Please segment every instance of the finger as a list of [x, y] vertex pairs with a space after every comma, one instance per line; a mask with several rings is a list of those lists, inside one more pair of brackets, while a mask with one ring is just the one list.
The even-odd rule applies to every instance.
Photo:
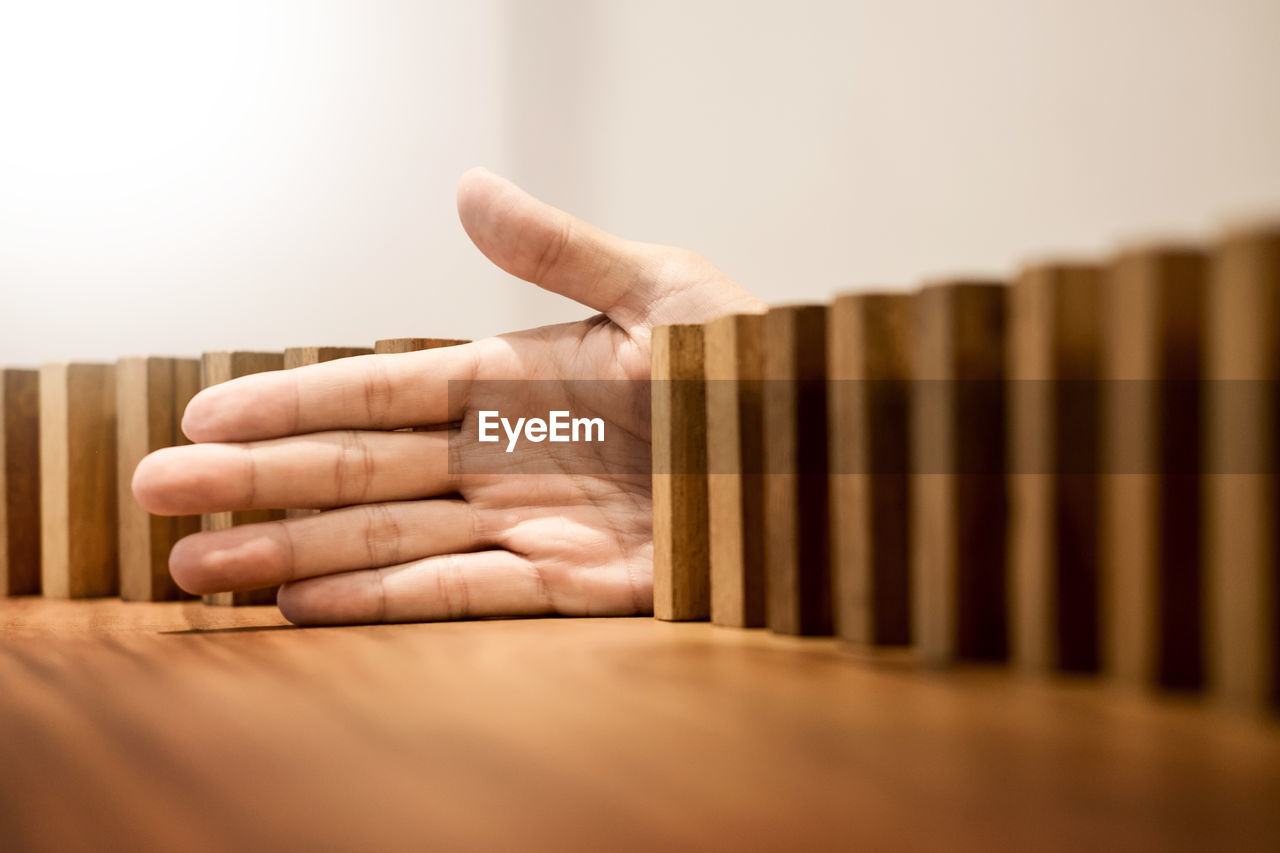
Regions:
[[532, 563], [506, 550], [490, 550], [464, 554], [438, 556], [393, 567], [322, 576], [283, 585], [278, 593], [278, 604], [285, 617], [296, 624], [313, 625], [442, 620], [494, 616], [522, 616], [545, 615], [556, 612], [554, 603]]
[[194, 441], [246, 441], [338, 429], [391, 429], [447, 423], [460, 417], [466, 398], [457, 385], [450, 396], [450, 382], [468, 381], [474, 375], [484, 344], [479, 342], [410, 353], [357, 356], [288, 370], [255, 374], [209, 387], [195, 396], [188, 405], [182, 421], [183, 432]]
[[470, 551], [493, 543], [479, 537], [473, 511], [466, 501], [437, 499], [350, 507], [299, 518], [196, 533], [180, 540], [171, 551], [169, 562], [171, 574], [182, 589], [195, 594], [264, 588], [316, 576], [399, 564], [432, 556]]
[[471, 169], [460, 180], [457, 196], [459, 216], [466, 232], [483, 254], [504, 271], [614, 317], [631, 312], [653, 299], [653, 247], [612, 236], [538, 200], [505, 179], [483, 169]]
[[430, 497], [456, 491], [456, 484], [449, 470], [447, 433], [439, 432], [371, 432], [349, 431], [323, 433], [239, 444], [199, 444], [161, 449], [144, 458], [136, 470], [132, 484], [135, 497], [148, 512], [159, 515], [183, 515], [247, 509], [319, 508]]

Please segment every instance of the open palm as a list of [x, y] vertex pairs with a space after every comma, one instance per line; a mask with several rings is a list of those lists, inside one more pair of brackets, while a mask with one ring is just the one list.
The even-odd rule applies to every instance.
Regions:
[[[763, 304], [707, 261], [683, 250], [628, 241], [604, 233], [534, 199], [491, 172], [472, 170], [459, 182], [458, 207], [463, 225], [480, 250], [503, 270], [602, 312], [582, 322], [544, 327], [432, 351], [351, 358], [293, 370], [253, 375], [205, 390], [190, 402], [182, 428], [196, 444], [157, 451], [139, 465], [132, 485], [141, 505], [156, 514], [188, 514], [256, 508], [339, 507], [313, 516], [194, 534], [173, 548], [171, 571], [182, 588], [199, 593], [281, 585], [278, 603], [289, 620], [306, 624], [422, 620], [505, 615], [619, 615], [649, 612], [653, 604], [650, 484], [647, 467], [624, 461], [648, 458], [648, 390], [650, 328], [672, 322], [698, 322], [726, 313], [761, 310]], [[525, 444], [505, 456], [503, 447], [451, 441], [448, 432], [402, 430], [457, 422], [474, 429], [476, 411], [502, 389], [515, 389], [523, 408], [544, 411], [569, 405], [603, 420], [615, 436], [608, 460], [594, 444]]]

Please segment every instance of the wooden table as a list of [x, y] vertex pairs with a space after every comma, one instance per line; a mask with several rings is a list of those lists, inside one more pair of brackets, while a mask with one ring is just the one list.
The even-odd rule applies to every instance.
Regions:
[[837, 643], [646, 619], [513, 620], [314, 629], [288, 628], [274, 609], [0, 599], [0, 850], [452, 850], [785, 849], [896, 850], [1280, 849], [1280, 729], [1275, 723], [1230, 716], [1183, 700], [1153, 699], [1086, 682], [1026, 680], [997, 671], [928, 672], [899, 657], [860, 657]]

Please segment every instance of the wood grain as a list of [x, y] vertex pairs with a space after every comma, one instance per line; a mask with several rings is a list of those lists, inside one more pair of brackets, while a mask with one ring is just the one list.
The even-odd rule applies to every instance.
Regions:
[[1207, 506], [1210, 604], [1208, 630], [1210, 679], [1213, 691], [1225, 701], [1241, 707], [1258, 708], [1280, 704], [1280, 582], [1277, 578], [1280, 508], [1277, 439], [1280, 429], [1276, 384], [1280, 377], [1280, 223], [1240, 229], [1225, 236], [1215, 249], [1209, 300], [1209, 377]]
[[653, 578], [654, 616], [662, 620], [707, 620], [710, 614], [710, 583], [707, 484], [707, 444], [703, 330], [701, 325], [685, 324], [654, 328], [651, 345], [653, 498]]
[[1005, 404], [1003, 399], [1006, 287], [992, 282], [957, 282], [927, 286], [915, 298], [913, 316], [913, 363], [917, 377], [912, 386], [911, 548], [914, 640], [919, 657], [932, 665], [959, 659], [994, 660], [1007, 656], [1006, 491], [1004, 473]]
[[[373, 352], [372, 348], [362, 347], [307, 346], [285, 348], [283, 355], [283, 369], [294, 369], [299, 367], [321, 363], [343, 358], [369, 354]], [[285, 511], [286, 518], [299, 518], [318, 514], [320, 510], [309, 508], [292, 508]]]
[[403, 353], [426, 350], [469, 343], [470, 341], [463, 339], [422, 338], [395, 338], [391, 339], [380, 339], [375, 342], [374, 352], [378, 354], [390, 354]]
[[[204, 353], [202, 360], [202, 387], [207, 387], [256, 373], [283, 369], [283, 354], [279, 352], [217, 351]], [[227, 529], [231, 527], [282, 519], [286, 516], [283, 510], [242, 510], [202, 515], [202, 529], [208, 531]], [[271, 604], [275, 603], [276, 587], [266, 589], [204, 594], [203, 599], [207, 605], [236, 606]]]
[[42, 593], [53, 598], [80, 598], [118, 595], [118, 553], [115, 366], [106, 364], [62, 363], [42, 366], [40, 373], [40, 472]]
[[181, 419], [187, 404], [200, 388], [200, 361], [196, 359], [157, 357], [129, 357], [117, 361], [117, 481], [119, 528], [120, 596], [127, 601], [164, 601], [187, 597], [169, 575], [168, 554], [178, 540], [201, 529], [200, 516], [163, 517], [150, 515], [134, 499], [131, 487], [133, 473], [141, 459], [154, 450], [188, 443], [181, 432]]
[[929, 671], [870, 663], [840, 643], [645, 619], [525, 619], [290, 630], [270, 608], [205, 608], [196, 603], [55, 602], [29, 598], [0, 602], [0, 848], [31, 853], [74, 850], [565, 850], [998, 850], [1275, 851], [1280, 843], [1280, 735], [1274, 726], [1185, 701], [1168, 702], [1075, 680], [1021, 679], [982, 670]]
[[1100, 418], [1098, 407], [1101, 348], [1101, 270], [1093, 265], [1052, 263], [1029, 267], [1021, 273], [1010, 291], [1008, 329], [1009, 429], [1011, 510], [1009, 520], [1009, 556], [1012, 657], [1020, 667], [1032, 671], [1055, 669], [1090, 672], [1099, 665], [1099, 531], [1098, 486]]
[[39, 373], [35, 370], [5, 368], [0, 371], [0, 595], [40, 594], [40, 573], [39, 412]]
[[764, 420], [766, 603], [768, 627], [774, 632], [797, 635], [824, 635], [832, 632], [826, 394], [826, 307], [818, 304], [772, 307], [764, 318]]
[[829, 434], [832, 555], [835, 633], [849, 641], [867, 645], [904, 645], [910, 642], [909, 484], [910, 433], [909, 404], [911, 369], [911, 294], [865, 294], [840, 295], [832, 304], [828, 318]]
[[704, 325], [706, 379], [708, 492], [710, 587], [710, 619], [715, 624], [737, 627], [763, 627], [765, 623], [765, 595], [762, 413], [763, 375], [763, 317], [757, 313], [725, 316]]
[[1200, 467], [1202, 410], [1199, 384], [1204, 377], [1207, 256], [1200, 250], [1171, 245], [1129, 249], [1111, 262], [1104, 289], [1104, 406], [1102, 506], [1103, 530], [1101, 557], [1105, 669], [1119, 681], [1138, 686], [1199, 687], [1203, 679], [1203, 625], [1204, 589]]

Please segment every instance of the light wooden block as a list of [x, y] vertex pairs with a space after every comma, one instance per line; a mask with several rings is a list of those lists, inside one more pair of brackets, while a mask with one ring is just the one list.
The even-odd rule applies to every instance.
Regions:
[[40, 544], [39, 435], [39, 371], [7, 368], [0, 370], [0, 595], [38, 594], [41, 590]]
[[1203, 682], [1204, 588], [1200, 466], [1202, 409], [1200, 383], [1204, 375], [1208, 260], [1203, 252], [1189, 248], [1153, 247], [1126, 251], [1111, 263], [1103, 290], [1104, 346], [1104, 404], [1101, 559], [1104, 669], [1121, 682], [1141, 686], [1196, 688]]
[[168, 570], [168, 554], [178, 540], [201, 529], [200, 516], [167, 517], [148, 514], [134, 499], [131, 487], [133, 473], [143, 457], [156, 450], [188, 443], [180, 430], [181, 419], [187, 404], [200, 388], [200, 361], [196, 359], [157, 357], [120, 358], [116, 366], [118, 440], [117, 445], [117, 486], [118, 494], [120, 595], [125, 601], [166, 601], [188, 597], [173, 580]]
[[831, 575], [829, 553], [826, 382], [826, 307], [817, 304], [775, 307], [764, 316], [764, 376], [765, 533], [767, 625], [774, 632], [797, 635], [827, 635], [832, 631]]
[[110, 596], [118, 594], [115, 366], [106, 364], [64, 363], [44, 365], [40, 372], [40, 471], [42, 592], [52, 598], [80, 598]]
[[[366, 347], [349, 347], [312, 346], [308, 347], [292, 347], [284, 349], [283, 358], [284, 369], [291, 369], [330, 361], [343, 358], [371, 354], [373, 349]], [[299, 518], [318, 514], [320, 510], [312, 508], [294, 508], [285, 510], [286, 518]]]
[[419, 338], [397, 338], [393, 339], [380, 339], [375, 342], [374, 352], [378, 354], [390, 354], [403, 353], [426, 350], [469, 343], [469, 340], [459, 339]]
[[[284, 369], [283, 354], [279, 352], [216, 351], [204, 353], [202, 361], [202, 387], [207, 387], [255, 373]], [[202, 529], [209, 531], [228, 529], [232, 527], [281, 519], [285, 517], [284, 510], [269, 510], [264, 509], [214, 513], [202, 516]], [[275, 603], [276, 587], [265, 589], [207, 594], [202, 597], [206, 604], [231, 606], [268, 605]]]
[[707, 481], [707, 443], [703, 328], [698, 325], [675, 325], [654, 328], [651, 342], [653, 498], [653, 589], [655, 618], [672, 621], [709, 619], [710, 599]]
[[838, 297], [829, 310], [827, 335], [829, 390], [829, 432], [832, 557], [835, 631], [840, 637], [863, 645], [904, 645], [910, 642], [909, 463], [912, 295], [906, 294], [855, 294]]
[[706, 378], [708, 493], [711, 622], [736, 627], [763, 627], [765, 623], [765, 599], [763, 457], [763, 316], [755, 313], [725, 316], [704, 325]]
[[913, 366], [916, 371], [911, 403], [912, 467], [911, 491], [912, 635], [921, 661], [936, 664], [958, 659], [997, 660], [1007, 656], [1006, 568], [1005, 409], [1003, 396], [1006, 287], [996, 283], [974, 282], [927, 286], [915, 297], [913, 309]]
[[1280, 581], [1277, 576], [1280, 517], [1277, 470], [1280, 423], [1276, 383], [1280, 378], [1280, 223], [1238, 230], [1225, 236], [1216, 248], [1209, 294], [1208, 407], [1207, 545], [1210, 606], [1207, 630], [1210, 685], [1217, 696], [1232, 705], [1256, 709], [1280, 705]]
[[1093, 265], [1053, 263], [1030, 267], [1022, 272], [1010, 290], [1007, 358], [1010, 465], [1009, 557], [1012, 655], [1016, 664], [1027, 671], [1096, 671], [1099, 663], [1099, 472], [1101, 324], [1101, 270]]

